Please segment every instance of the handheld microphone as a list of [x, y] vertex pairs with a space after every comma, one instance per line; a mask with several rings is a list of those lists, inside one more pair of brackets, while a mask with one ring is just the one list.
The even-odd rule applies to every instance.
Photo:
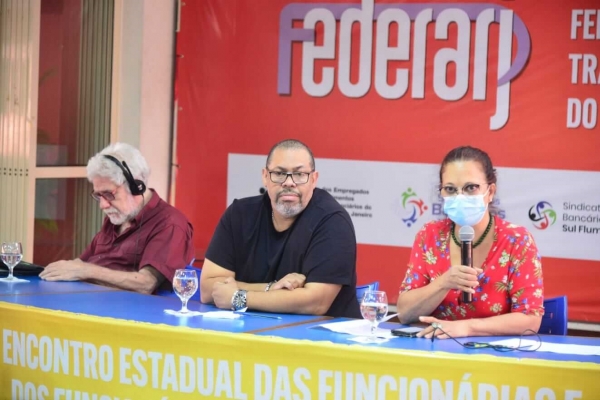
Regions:
[[[459, 231], [459, 237], [461, 244], [461, 265], [467, 266], [473, 268], [473, 251], [472, 244], [474, 237], [474, 229], [470, 226], [462, 226]], [[471, 303], [473, 300], [472, 293], [462, 292], [462, 303]]]

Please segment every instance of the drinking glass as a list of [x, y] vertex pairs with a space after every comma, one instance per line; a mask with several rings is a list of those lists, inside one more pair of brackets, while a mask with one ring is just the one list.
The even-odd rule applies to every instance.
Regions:
[[7, 266], [9, 270], [9, 275], [5, 278], [0, 278], [0, 281], [12, 282], [23, 281], [28, 282], [17, 278], [13, 276], [13, 270], [16, 265], [21, 261], [22, 257], [22, 247], [20, 242], [3, 242], [0, 249], [0, 257]]
[[187, 307], [188, 300], [193, 296], [198, 289], [198, 278], [197, 274], [195, 270], [182, 269], [178, 269], [175, 273], [173, 281], [173, 288], [175, 292], [182, 302], [182, 308], [178, 311], [181, 313], [188, 313], [189, 311]]
[[385, 317], [388, 311], [388, 303], [386, 293], [383, 291], [366, 291], [361, 303], [361, 313], [364, 319], [368, 320], [371, 324], [371, 333], [368, 339], [369, 342], [374, 343], [378, 343], [379, 341], [375, 334], [377, 328], [379, 324]]

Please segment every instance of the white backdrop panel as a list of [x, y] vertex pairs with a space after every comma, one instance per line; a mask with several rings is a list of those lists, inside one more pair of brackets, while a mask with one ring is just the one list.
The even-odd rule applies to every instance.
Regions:
[[[364, 244], [411, 247], [416, 233], [426, 222], [443, 217], [441, 199], [437, 193], [439, 165], [435, 164], [403, 163], [330, 159], [315, 159], [319, 174], [318, 187], [329, 191], [347, 210], [351, 216], [355, 227], [358, 243]], [[501, 216], [513, 223], [524, 226], [533, 234], [542, 255], [551, 257], [600, 261], [600, 172], [508, 168], [498, 168], [498, 193], [494, 202]], [[235, 199], [260, 194], [263, 189], [260, 170], [265, 166], [266, 155], [229, 154], [228, 165], [227, 205]]]

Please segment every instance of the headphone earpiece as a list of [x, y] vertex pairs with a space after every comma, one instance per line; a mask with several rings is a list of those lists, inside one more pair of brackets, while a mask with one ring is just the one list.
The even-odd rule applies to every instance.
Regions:
[[136, 180], [133, 176], [125, 161], [121, 162], [113, 156], [109, 155], [104, 155], [104, 157], [110, 160], [118, 166], [121, 170], [127, 182], [130, 189], [131, 194], [135, 196], [144, 194], [146, 190], [146, 185], [140, 180]]
[[129, 184], [130, 190], [133, 196], [134, 195], [142, 195], [146, 191], [146, 187], [144, 183], [140, 180], [138, 180], [134, 179], [132, 174], [125, 161], [123, 161], [122, 164], [127, 171], [127, 173], [124, 172], [125, 177]]
[[143, 195], [145, 193], [146, 189], [146, 185], [140, 180], [134, 180], [136, 187], [139, 193], [139, 195]]

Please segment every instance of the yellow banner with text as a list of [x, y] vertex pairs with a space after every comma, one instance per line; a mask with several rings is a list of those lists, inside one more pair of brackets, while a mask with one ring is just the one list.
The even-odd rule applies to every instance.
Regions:
[[2, 335], [0, 373], [0, 399], [57, 400], [121, 400], [125, 399], [164, 400], [203, 398], [250, 400], [334, 400], [424, 399], [533, 400], [596, 400], [600, 398], [600, 365], [592, 363], [562, 362], [476, 355], [472, 356], [375, 348], [371, 347], [285, 339], [247, 334], [236, 334], [119, 320], [46, 310], [0, 302], [0, 323]]

